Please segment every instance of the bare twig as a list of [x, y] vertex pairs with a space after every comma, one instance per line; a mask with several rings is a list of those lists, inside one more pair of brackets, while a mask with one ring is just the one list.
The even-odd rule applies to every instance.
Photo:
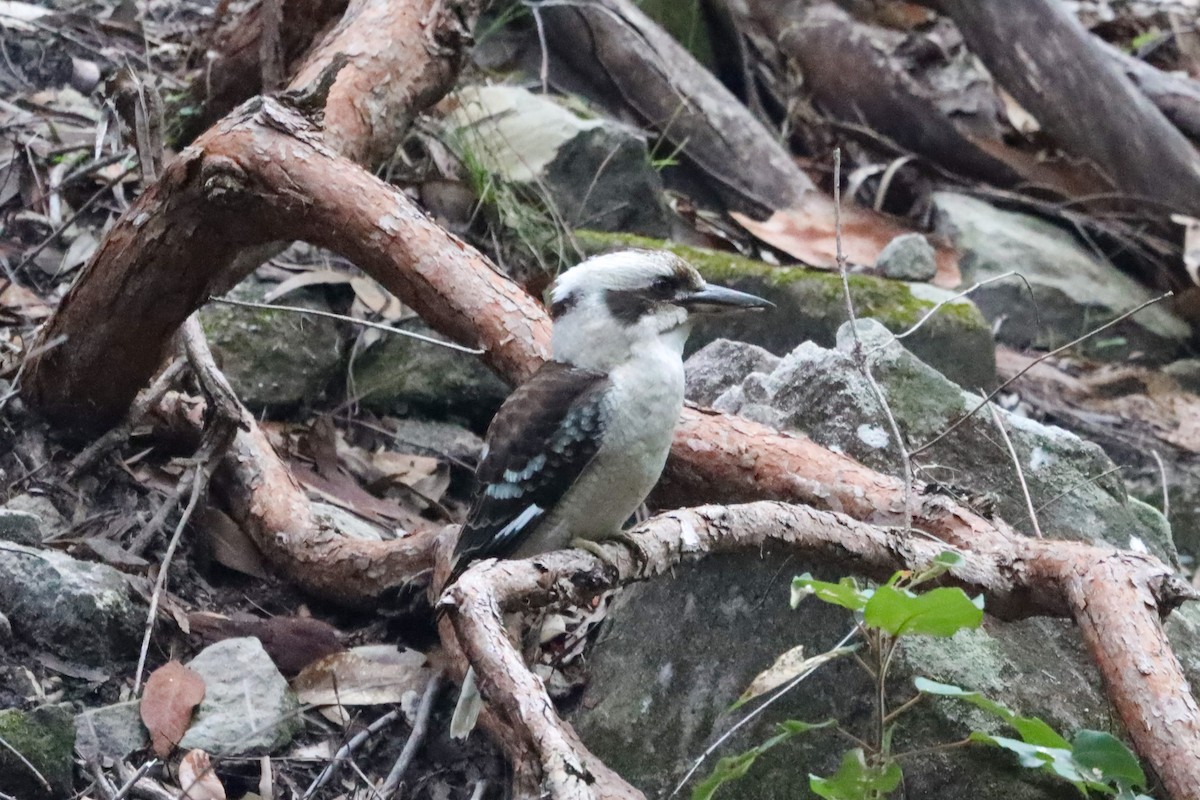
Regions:
[[384, 800], [390, 800], [397, 790], [418, 748], [425, 737], [434, 701], [439, 693], [442, 683], [442, 674], [438, 672], [431, 676], [423, 694], [414, 719], [412, 729], [403, 749], [387, 776], [379, 793]]
[[259, 303], [232, 299], [225, 297], [219, 298], [213, 297], [210, 301], [222, 304], [267, 310], [285, 311], [295, 313], [332, 319], [411, 338], [450, 349], [475, 355], [484, 354], [484, 349], [472, 348], [379, 323], [355, 318], [335, 313], [295, 306]]
[[153, 758], [140, 766], [123, 784], [117, 791], [111, 800], [122, 800], [133, 789], [134, 785], [154, 767], [158, 763], [157, 759]]
[[840, 180], [841, 174], [841, 149], [837, 147], [834, 151], [834, 199], [836, 258], [842, 283], [849, 324], [853, 339], [852, 355], [856, 365], [867, 381], [878, 404], [888, 423], [900, 455], [904, 484], [904, 530], [912, 530], [913, 512], [912, 508], [913, 476], [912, 462], [899, 427], [882, 390], [872, 374], [857, 328], [857, 321], [848, 279], [848, 266], [842, 243], [841, 202]]
[[926, 450], [947, 436], [990, 402], [1002, 391], [1036, 365], [1096, 335], [1128, 318], [1149, 306], [1173, 296], [1173, 292], [1169, 291], [1161, 295], [1144, 302], [1104, 324], [1067, 343], [1036, 358], [985, 396], [981, 402], [933, 438], [911, 451], [910, 455], [914, 456]]
[[19, 751], [12, 745], [2, 737], [0, 737], [0, 745], [11, 752], [31, 773], [45, 789], [49, 793], [53, 794], [53, 790], [49, 782], [41, 772]]
[[380, 717], [368, 726], [356, 734], [347, 742], [339, 748], [333, 757], [312, 782], [302, 796], [302, 800], [309, 798], [326, 783], [345, 759], [369, 737], [398, 719], [401, 713], [400, 709], [393, 709]]
[[[894, 339], [899, 340], [905, 338], [914, 333], [939, 311], [947, 305], [967, 296], [983, 286], [1010, 277], [1018, 277], [1025, 285], [1032, 297], [1034, 292], [1027, 279], [1018, 272], [1014, 270], [980, 281], [968, 288], [946, 299], [940, 301], [909, 328], [901, 333], [894, 335]], [[1041, 330], [1040, 316], [1035, 298], [1033, 306], [1036, 320], [1036, 329]]]
[[1024, 476], [1019, 457], [1004, 425], [998, 409], [994, 405], [990, 405], [989, 410], [1007, 448], [1017, 473], [1018, 480], [1022, 490], [1035, 534], [1040, 539], [1044, 538], [1037, 517], [1037, 512], [1034, 507], [1028, 486]]
[[1070, 494], [1076, 490], [1084, 486], [1095, 482], [1109, 475], [1124, 469], [1123, 466], [1118, 465], [1101, 472], [1096, 475], [1077, 482], [1066, 489], [1058, 493], [1041, 504], [1035, 509], [1035, 513], [1039, 513], [1047, 507]]
[[1158, 451], [1151, 449], [1151, 453], [1158, 467], [1162, 494], [1162, 514], [1169, 522], [1170, 512], [1170, 504], [1167, 479], [1165, 466]]

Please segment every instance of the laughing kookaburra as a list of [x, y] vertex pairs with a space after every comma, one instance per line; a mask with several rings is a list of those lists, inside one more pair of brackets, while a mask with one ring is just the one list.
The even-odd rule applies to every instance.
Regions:
[[489, 428], [477, 473], [471, 508], [456, 545], [451, 582], [474, 560], [491, 557], [523, 557], [567, 546], [573, 539], [594, 540], [616, 536], [646, 498], [661, 474], [684, 399], [683, 348], [695, 320], [702, 315], [770, 307], [771, 303], [750, 294], [710, 285], [683, 259], [669, 252], [629, 250], [591, 258], [560, 275], [550, 290], [553, 358], [505, 401]]

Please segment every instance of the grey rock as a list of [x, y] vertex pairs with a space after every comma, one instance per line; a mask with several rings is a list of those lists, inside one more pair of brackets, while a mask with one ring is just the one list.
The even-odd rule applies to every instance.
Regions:
[[[1033, 298], [1020, 280], [1012, 278], [983, 286], [971, 294], [985, 316], [997, 326], [997, 339], [1012, 346], [1048, 349], [1064, 344], [1152, 298], [1156, 294], [1089, 251], [1067, 232], [1043, 220], [1022, 214], [1000, 210], [982, 201], [954, 193], [937, 193], [938, 231], [951, 237], [963, 254], [960, 262], [964, 283], [968, 285], [1014, 270], [1031, 283]], [[1092, 357], [1121, 360], [1137, 352], [1147, 361], [1160, 363], [1172, 360], [1190, 336], [1189, 327], [1160, 304], [1148, 308], [1080, 346]]]
[[689, 357], [686, 363], [686, 392], [689, 399], [702, 405], [710, 406], [731, 384], [754, 372], [771, 373], [781, 359], [765, 349], [754, 345], [722, 339], [717, 339], [702, 348]]
[[[456, 420], [483, 429], [511, 391], [509, 386], [476, 356], [401, 336], [390, 336], [377, 342], [352, 363], [352, 385], [360, 404], [376, 413], [427, 416], [441, 421]], [[436, 335], [419, 320], [410, 320], [398, 326], [429, 336]]]
[[[735, 377], [715, 404], [720, 410], [747, 415], [780, 428], [801, 431], [820, 444], [853, 457], [880, 471], [901, 476], [902, 462], [889, 424], [868, 382], [852, 361], [853, 340], [848, 323], [839, 331], [836, 350], [805, 342], [782, 359], [770, 374], [748, 372], [738, 384]], [[1104, 541], [1122, 547], [1136, 546], [1134, 539], [1171, 564], [1177, 559], [1168, 526], [1155, 509], [1130, 499], [1118, 474], [1094, 479], [1114, 466], [1100, 447], [1069, 432], [999, 410], [1021, 462], [1023, 475], [1039, 513], [1040, 526], [1046, 535], [1089, 541]], [[907, 351], [875, 320], [859, 320], [858, 332], [872, 369], [898, 425], [911, 447], [930, 440], [979, 403], [980, 396], [962, 389]], [[994, 420], [985, 408], [925, 452], [924, 462], [938, 465], [938, 474], [957, 496], [992, 497], [999, 515], [1019, 528], [1032, 532], [1017, 473], [998, 437]]]
[[35, 515], [39, 520], [40, 538], [36, 544], [65, 535], [70, 531], [70, 524], [49, 499], [42, 495], [21, 494], [13, 497], [4, 503], [4, 509], [15, 512], [23, 512]]
[[6, 645], [13, 639], [13, 633], [11, 623], [6, 615], [0, 612], [0, 645]]
[[935, 251], [924, 235], [917, 233], [908, 233], [896, 237], [886, 245], [877, 258], [875, 267], [886, 277], [897, 280], [912, 281], [929, 281], [936, 275], [937, 268]]
[[185, 749], [199, 748], [213, 754], [227, 755], [271, 753], [288, 744], [303, 725], [299, 717], [299, 704], [284, 678], [257, 638], [233, 638], [209, 645], [187, 665], [205, 678], [206, 692], [193, 722], [179, 745]]
[[[809, 598], [793, 611], [788, 604], [788, 578], [808, 571], [827, 581], [843, 577], [820, 564], [805, 563], [769, 547], [764, 553], [714, 556], [676, 570], [673, 578], [652, 581], [624, 590], [609, 615], [608, 629], [591, 655], [591, 677], [573, 722], [587, 747], [649, 797], [665, 797], [698, 756], [745, 714], [727, 711], [756, 674], [767, 668], [782, 651], [801, 644], [810, 657], [835, 645], [855, 624], [852, 613]], [[988, 620], [985, 628], [942, 640], [908, 639], [894, 661], [888, 682], [891, 709], [913, 696], [912, 677], [920, 675], [977, 690], [1069, 732], [1082, 727], [1109, 729], [1111, 717], [1096, 673], [1070, 624], [1060, 620], [1031, 620], [1009, 624]], [[850, 658], [825, 665], [753, 723], [729, 739], [708, 761], [688, 789], [710, 772], [718, 757], [741, 753], [775, 733], [775, 723], [788, 719], [816, 722], [836, 717], [848, 731], [871, 739], [874, 723], [873, 684]], [[1032, 771], [1019, 768], [1008, 754], [984, 748], [964, 748], [904, 761], [906, 796], [934, 800], [955, 800], [965, 797], [1053, 800], [1067, 796], [1064, 785], [1043, 781]], [[847, 743], [825, 730], [799, 736], [759, 758], [746, 776], [727, 788], [729, 797], [757, 800], [809, 797], [808, 774], [833, 774]], [[896, 740], [901, 750], [961, 740], [972, 728], [1001, 732], [994, 722], [962, 703], [934, 701], [921, 704], [902, 720]]]
[[29, 711], [10, 709], [0, 711], [0, 738], [24, 757], [50, 784], [52, 791], [47, 792], [41, 782], [30, 772], [29, 767], [16, 757], [8, 747], [0, 747], [0, 792], [24, 800], [37, 800], [70, 797], [72, 793], [73, 750], [75, 735], [72, 713], [68, 704], [42, 706]]
[[[337, 321], [285, 311], [264, 310], [215, 304], [209, 304], [200, 311], [200, 319], [219, 365], [242, 401], [253, 411], [289, 409], [318, 399], [341, 374], [346, 346]], [[265, 294], [278, 284], [261, 281], [251, 275], [228, 293], [234, 299], [261, 302]], [[280, 303], [323, 311], [332, 310], [320, 291], [300, 289], [287, 295]]]
[[92, 666], [108, 666], [135, 658], [145, 613], [134, 600], [122, 574], [106, 565], [80, 561], [60, 552], [35, 549], [19, 545], [0, 542], [0, 609], [11, 621], [16, 635], [46, 649], [67, 661]]
[[76, 749], [87, 760], [109, 759], [116, 760], [122, 759], [130, 753], [145, 747], [150, 743], [149, 735], [141, 719], [139, 700], [132, 700], [126, 702], [87, 710], [75, 716]]
[[1200, 393], [1200, 359], [1194, 358], [1187, 358], [1175, 361], [1163, 367], [1163, 372], [1174, 378], [1182, 389], [1195, 393]]
[[7, 541], [28, 546], [36, 546], [42, 544], [41, 520], [39, 516], [29, 512], [0, 507], [0, 540]]
[[609, 119], [584, 117], [555, 99], [513, 86], [468, 86], [453, 94], [454, 109], [447, 119], [451, 142], [460, 153], [495, 177], [522, 188], [535, 197], [550, 201], [566, 226], [632, 232], [655, 236], [667, 236], [669, 227], [661, 179], [650, 163], [646, 140], [638, 131]]

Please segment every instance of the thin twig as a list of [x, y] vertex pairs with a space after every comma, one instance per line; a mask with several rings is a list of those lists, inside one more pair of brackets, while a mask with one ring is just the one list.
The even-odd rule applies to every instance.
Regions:
[[207, 486], [212, 474], [219, 462], [220, 455], [225, 449], [233, 432], [227, 425], [213, 425], [197, 455], [196, 464], [191, 483], [191, 494], [164, 555], [152, 593], [143, 640], [141, 645], [133, 690], [135, 696], [140, 692], [141, 682], [160, 598], [165, 586], [172, 558], [181, 540], [182, 534]]
[[338, 749], [330, 761], [315, 778], [302, 796], [302, 800], [307, 800], [326, 783], [345, 759], [368, 738], [393, 722], [400, 716], [401, 710], [394, 709], [376, 720], [368, 726], [354, 735], [351, 739]]
[[415, 716], [412, 729], [403, 749], [389, 773], [379, 793], [384, 800], [390, 800], [396, 791], [416, 752], [426, 733], [434, 701], [442, 685], [442, 676], [439, 671], [430, 677]]
[[910, 455], [915, 456], [926, 450], [951, 433], [990, 402], [1002, 391], [1038, 364], [1096, 335], [1128, 318], [1149, 306], [1173, 296], [1173, 292], [1169, 291], [1157, 297], [1148, 300], [1099, 327], [1065, 344], [1038, 357], [1002, 383], [990, 393], [976, 406], [932, 439], [911, 451]]
[[1159, 472], [1162, 494], [1162, 513], [1169, 523], [1170, 509], [1170, 505], [1167, 478], [1165, 466], [1161, 457], [1157, 450], [1150, 450], [1151, 454], [1156, 462]]
[[294, 306], [269, 304], [223, 298], [212, 297], [211, 302], [258, 309], [285, 311], [337, 320], [411, 338], [450, 349], [475, 355], [483, 354], [486, 350], [478, 348], [472, 348], [379, 323], [355, 318], [335, 313]]
[[148, 761], [139, 767], [137, 771], [118, 789], [112, 800], [122, 800], [133, 789], [134, 785], [154, 767], [158, 763], [157, 759], [153, 758]]
[[1035, 512], [1040, 514], [1042, 510], [1078, 489], [1084, 486], [1097, 481], [1126, 467], [1118, 465], [1101, 472], [1094, 476], [1079, 481], [1045, 501], [1036, 508]]
[[[963, 298], [969, 295], [976, 290], [988, 284], [1010, 277], [1017, 277], [1025, 284], [1032, 298], [1033, 290], [1027, 279], [1020, 273], [1013, 270], [978, 282], [970, 287], [950, 297], [940, 301], [907, 330], [893, 336], [897, 340], [902, 339], [914, 333], [939, 311], [947, 305]], [[1035, 320], [1035, 332], [1041, 329], [1040, 316], [1035, 300], [1034, 304]]]
[[834, 199], [836, 260], [838, 265], [853, 343], [852, 353], [855, 363], [866, 379], [878, 404], [888, 423], [899, 451], [904, 480], [904, 531], [912, 531], [912, 507], [913, 473], [911, 459], [899, 427], [882, 390], [872, 374], [857, 328], [857, 321], [849, 284], [847, 259], [843, 249], [842, 237], [840, 180], [841, 174], [841, 149], [837, 147], [834, 151]]
[[0, 737], [0, 746], [2, 746], [14, 754], [19, 761], [23, 764], [42, 785], [48, 793], [53, 794], [53, 790], [49, 782], [41, 772], [19, 751], [12, 745], [2, 737]]
[[1044, 538], [1038, 520], [1037, 515], [1018, 455], [1005, 427], [997, 406], [989, 405], [990, 412], [1012, 459], [1027, 507], [1035, 534], [1040, 539]]

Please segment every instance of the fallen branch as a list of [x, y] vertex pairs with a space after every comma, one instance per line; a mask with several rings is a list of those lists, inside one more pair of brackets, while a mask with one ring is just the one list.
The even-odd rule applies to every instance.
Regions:
[[[526, 669], [504, 630], [502, 614], [553, 605], [583, 605], [601, 592], [668, 572], [676, 566], [714, 553], [760, 549], [769, 544], [783, 545], [804, 558], [826, 560], [859, 574], [881, 579], [900, 569], [922, 570], [945, 548], [942, 544], [892, 529], [883, 529], [836, 514], [771, 501], [737, 506], [708, 506], [662, 514], [632, 531], [638, 554], [618, 543], [603, 543], [605, 560], [581, 551], [562, 551], [519, 561], [488, 561], [470, 569], [447, 592], [443, 602], [460, 643], [474, 666], [481, 692], [512, 726], [530, 731], [547, 778], [562, 770], [575, 776], [592, 757], [576, 740], [571, 727], [557, 717], [541, 683]], [[1154, 557], [1080, 543], [1040, 541], [1022, 537], [1006, 542], [984, 542], [949, 572], [949, 583], [986, 595], [988, 612], [1005, 619], [1075, 615], [1107, 686], [1123, 695], [1118, 707], [1140, 752], [1151, 762], [1177, 799], [1195, 797], [1200, 790], [1200, 767], [1193, 755], [1200, 746], [1200, 720], [1180, 663], [1165, 645], [1165, 637], [1155, 614], [1130, 613], [1134, 609], [1166, 611], [1198, 595]], [[621, 796], [598, 791], [591, 797]], [[1125, 615], [1118, 626], [1110, 615]], [[1125, 588], [1113, 593], [1110, 581]], [[1153, 675], [1153, 680], [1138, 680], [1137, 675]]]

